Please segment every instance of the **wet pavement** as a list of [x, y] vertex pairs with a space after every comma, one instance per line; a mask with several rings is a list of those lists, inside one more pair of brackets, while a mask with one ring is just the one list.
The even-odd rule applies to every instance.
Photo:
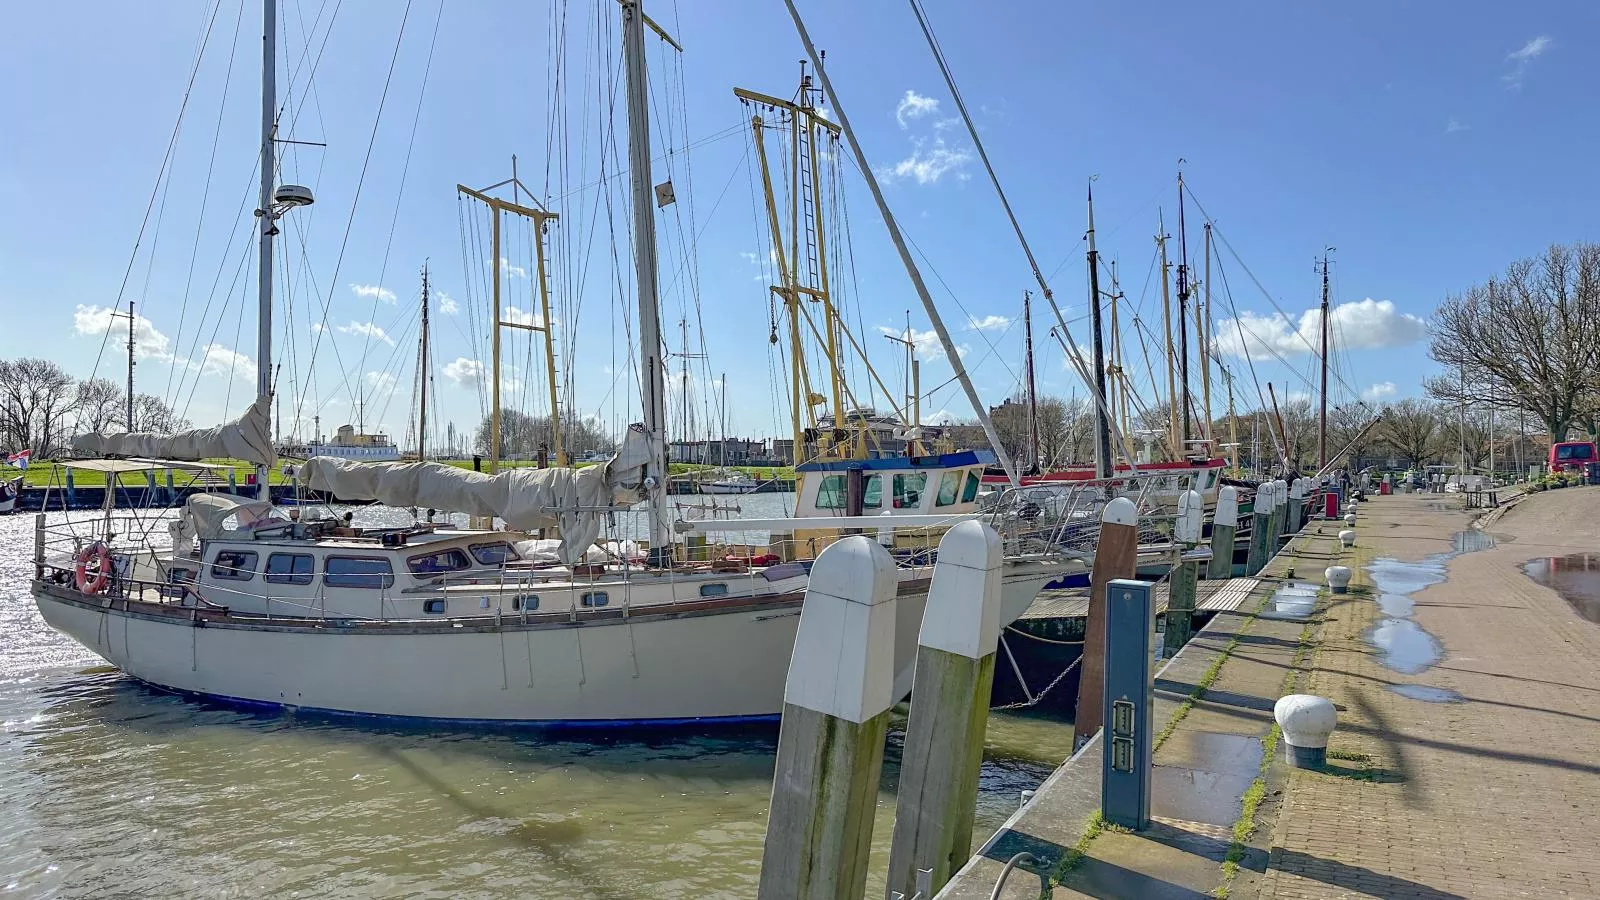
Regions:
[[1600, 552], [1534, 559], [1524, 565], [1524, 572], [1537, 583], [1555, 590], [1583, 619], [1600, 624]]
[[1465, 697], [1458, 692], [1448, 689], [1425, 685], [1411, 684], [1389, 685], [1390, 690], [1408, 698], [1433, 703], [1461, 703], [1466, 701]]
[[[1439, 640], [1411, 618], [1415, 608], [1414, 593], [1446, 581], [1448, 561], [1459, 555], [1493, 548], [1497, 544], [1494, 537], [1479, 530], [1466, 530], [1452, 535], [1452, 550], [1430, 556], [1416, 562], [1406, 562], [1391, 558], [1377, 559], [1366, 568], [1378, 594], [1377, 601], [1384, 618], [1367, 630], [1366, 639], [1379, 652], [1381, 664], [1394, 671], [1409, 675], [1420, 674], [1444, 658], [1444, 649]], [[1452, 698], [1431, 695], [1436, 689], [1407, 685], [1393, 688], [1404, 696], [1431, 702], [1453, 702]], [[1596, 613], [1600, 616], [1600, 600], [1596, 600]]]

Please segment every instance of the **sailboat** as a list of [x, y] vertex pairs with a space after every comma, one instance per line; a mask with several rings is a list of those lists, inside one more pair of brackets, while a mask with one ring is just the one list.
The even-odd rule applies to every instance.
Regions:
[[[258, 398], [238, 421], [176, 435], [86, 435], [77, 444], [83, 453], [175, 459], [238, 457], [256, 464], [259, 498], [195, 496], [170, 525], [171, 547], [134, 546], [106, 520], [40, 526], [31, 589], [44, 620], [136, 678], [162, 689], [244, 703], [342, 713], [442, 720], [594, 724], [650, 724], [777, 717], [811, 562], [731, 557], [695, 565], [673, 561], [674, 530], [665, 501], [667, 474], [645, 59], [645, 17], [638, 0], [622, 0], [644, 421], [629, 428], [618, 454], [600, 466], [476, 473], [425, 461], [372, 463], [317, 456], [299, 470], [303, 486], [346, 500], [451, 510], [505, 522], [508, 530], [458, 529], [421, 522], [399, 528], [356, 529], [348, 517], [282, 514], [268, 502], [266, 472], [277, 459], [270, 437], [273, 238], [278, 218], [312, 199], [304, 187], [273, 187], [276, 0], [264, 0]], [[1053, 522], [991, 514], [1010, 551], [1003, 577], [1003, 619], [1021, 615], [1043, 584], [1086, 560], [1033, 537]], [[933, 557], [903, 553], [894, 658], [897, 691], [907, 693]], [[934, 528], [957, 520], [986, 460], [973, 455], [939, 462], [936, 474], [953, 478], [960, 503], [939, 508], [944, 489], [930, 487], [896, 512], [895, 526]], [[627, 543], [598, 541], [608, 517], [642, 501], [646, 520], [642, 557]], [[848, 517], [829, 517], [830, 527], [867, 527]], [[819, 497], [835, 476], [823, 472], [811, 488]], [[839, 479], [865, 477], [865, 460]], [[896, 466], [927, 478], [910, 459]]]

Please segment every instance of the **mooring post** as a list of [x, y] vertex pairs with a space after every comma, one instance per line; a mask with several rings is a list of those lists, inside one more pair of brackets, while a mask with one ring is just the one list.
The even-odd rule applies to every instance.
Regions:
[[1103, 689], [1105, 669], [1106, 586], [1111, 580], [1132, 578], [1136, 570], [1138, 534], [1137, 527], [1137, 509], [1129, 498], [1119, 497], [1108, 502], [1102, 513], [1102, 522], [1091, 571], [1091, 591], [1085, 629], [1085, 644], [1082, 658], [1075, 721], [1075, 746], [1080, 746], [1103, 725]]
[[71, 468], [64, 468], [65, 483], [66, 503], [67, 508], [71, 509], [76, 507], [76, 494], [74, 472]]
[[918, 892], [917, 871], [932, 871], [923, 897], [932, 897], [971, 855], [973, 825], [999, 629], [1003, 553], [999, 535], [985, 523], [968, 521], [956, 525], [941, 539], [921, 628], [909, 716], [907, 721], [887, 878], [887, 892], [912, 897]]
[[38, 512], [35, 518], [34, 553], [35, 573], [34, 580], [42, 580], [44, 576], [44, 568], [46, 544], [45, 540], [46, 516], [45, 512]]
[[1232, 486], [1224, 486], [1219, 490], [1217, 503], [1213, 518], [1211, 542], [1212, 556], [1208, 568], [1207, 577], [1211, 579], [1226, 579], [1232, 577], [1232, 565], [1237, 528], [1238, 510], [1238, 490]]
[[235, 469], [229, 468], [227, 479], [230, 493], [237, 493], [237, 473]]
[[1298, 478], [1290, 485], [1286, 533], [1293, 534], [1300, 531], [1304, 520], [1304, 499], [1307, 480], [1303, 478]]
[[1268, 560], [1275, 555], [1281, 545], [1281, 538], [1286, 533], [1288, 506], [1288, 483], [1282, 479], [1274, 480], [1274, 490], [1273, 526], [1272, 531], [1273, 539], [1269, 546], [1267, 556]]
[[176, 494], [173, 469], [168, 468], [165, 472], [165, 486], [164, 505], [171, 506], [175, 504]]
[[1192, 618], [1196, 602], [1197, 582], [1202, 554], [1196, 555], [1191, 552], [1199, 543], [1202, 528], [1203, 498], [1197, 491], [1189, 490], [1180, 497], [1179, 510], [1174, 529], [1175, 540], [1180, 546], [1169, 584], [1164, 650], [1165, 657], [1173, 656], [1186, 643], [1192, 633]]
[[847, 536], [825, 548], [812, 567], [786, 684], [774, 779], [757, 896], [763, 900], [827, 900], [863, 896], [889, 710], [894, 701], [894, 654], [897, 580], [893, 558], [878, 544], [862, 536]]
[[1246, 565], [1246, 575], [1253, 576], [1260, 572], [1270, 554], [1269, 547], [1274, 539], [1269, 532], [1273, 502], [1274, 482], [1267, 482], [1258, 486], [1254, 497], [1252, 517], [1252, 530]]
[[147, 486], [143, 505], [148, 508], [157, 505], [156, 501], [158, 496], [157, 487], [157, 482], [155, 470], [151, 469], [145, 471]]

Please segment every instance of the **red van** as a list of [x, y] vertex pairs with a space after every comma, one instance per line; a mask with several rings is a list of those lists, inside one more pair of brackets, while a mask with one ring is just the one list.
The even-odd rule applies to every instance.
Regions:
[[1549, 471], [1553, 473], [1565, 470], [1574, 470], [1583, 471], [1589, 463], [1600, 462], [1600, 455], [1594, 442], [1580, 442], [1557, 442], [1550, 447], [1548, 462]]

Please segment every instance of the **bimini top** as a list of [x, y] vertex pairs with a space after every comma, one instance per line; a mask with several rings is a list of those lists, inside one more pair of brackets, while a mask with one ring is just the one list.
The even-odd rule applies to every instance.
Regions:
[[803, 463], [795, 467], [798, 472], [841, 471], [861, 470], [868, 471], [931, 469], [943, 469], [974, 465], [993, 465], [996, 461], [996, 455], [990, 450], [970, 450], [952, 453], [923, 456], [898, 456], [881, 458], [819, 461]]

